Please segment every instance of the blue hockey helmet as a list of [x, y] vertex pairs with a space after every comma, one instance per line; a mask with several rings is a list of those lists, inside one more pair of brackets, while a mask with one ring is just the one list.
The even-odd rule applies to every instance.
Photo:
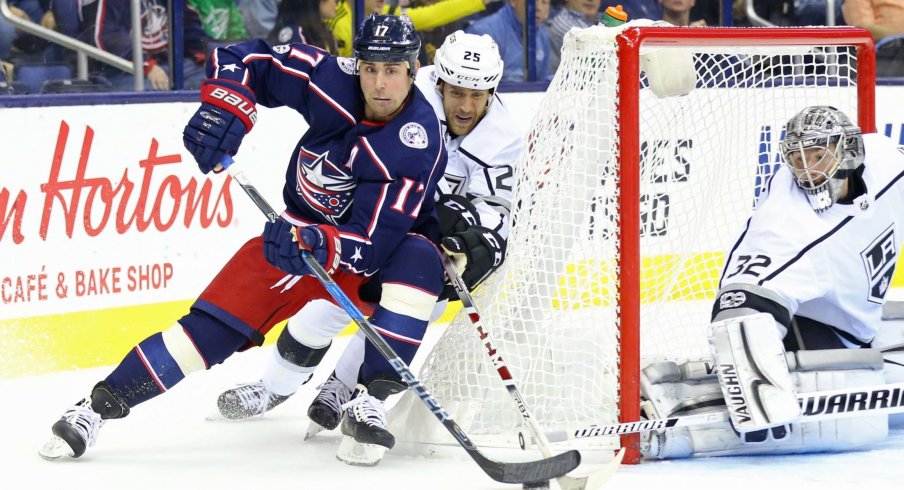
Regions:
[[415, 31], [413, 24], [408, 16], [383, 15], [371, 14], [364, 21], [354, 39], [353, 48], [356, 58], [361, 61], [380, 62], [407, 62], [410, 74], [413, 78], [416, 70], [416, 63], [421, 44], [420, 40]]

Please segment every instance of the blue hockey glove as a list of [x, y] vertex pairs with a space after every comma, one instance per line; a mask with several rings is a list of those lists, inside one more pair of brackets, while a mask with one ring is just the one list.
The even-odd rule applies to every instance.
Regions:
[[330, 275], [338, 269], [341, 256], [341, 242], [336, 228], [328, 225], [322, 225], [298, 227], [282, 220], [274, 222], [267, 222], [263, 233], [264, 247], [264, 256], [268, 263], [292, 275], [312, 275], [313, 273], [301, 257], [301, 251], [306, 249]]
[[185, 146], [194, 157], [201, 171], [206, 174], [215, 168], [223, 159], [225, 155], [235, 155], [245, 134], [250, 131], [257, 119], [254, 93], [243, 85], [225, 80], [212, 79], [204, 81], [201, 88], [201, 105], [189, 121], [183, 132], [183, 141]]

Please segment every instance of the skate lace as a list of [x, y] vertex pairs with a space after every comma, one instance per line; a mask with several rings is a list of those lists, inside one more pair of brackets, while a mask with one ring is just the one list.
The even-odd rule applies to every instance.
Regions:
[[351, 391], [345, 385], [335, 377], [331, 376], [328, 380], [318, 387], [320, 391], [315, 399], [315, 402], [323, 403], [336, 412], [341, 412], [351, 395]]
[[265, 413], [267, 405], [272, 395], [262, 382], [258, 382], [238, 387], [234, 390], [234, 394], [245, 409], [256, 414]]
[[103, 426], [105, 421], [101, 419], [101, 416], [92, 409], [90, 405], [90, 400], [86, 399], [71, 407], [63, 414], [63, 418], [73, 426], [88, 446], [93, 446], [96, 440], [99, 429]]
[[358, 422], [362, 422], [370, 426], [386, 430], [388, 426], [383, 402], [374, 396], [363, 394], [342, 405], [343, 410], [351, 409], [352, 414]]

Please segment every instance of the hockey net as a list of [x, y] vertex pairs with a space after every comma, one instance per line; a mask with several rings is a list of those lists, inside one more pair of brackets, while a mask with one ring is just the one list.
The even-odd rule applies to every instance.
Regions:
[[[539, 423], [548, 430], [639, 419], [639, 366], [653, 359], [709, 357], [705, 333], [726, 254], [741, 232], [770, 174], [781, 164], [779, 145], [785, 121], [808, 105], [833, 105], [858, 120], [864, 131], [873, 130], [874, 74], [871, 43], [865, 31], [841, 28], [703, 28], [629, 27], [616, 36], [610, 28], [594, 27], [566, 34], [561, 64], [535, 116], [517, 174], [506, 265], [474, 296], [481, 316]], [[466, 315], [459, 315], [426, 359], [419, 377], [478, 445], [515, 446], [522, 421]], [[429, 446], [455, 443], [412, 394], [407, 393], [392, 412], [392, 424], [400, 442]], [[655, 96], [652, 89], [679, 76], [689, 62], [694, 88], [684, 96]], [[592, 440], [606, 447], [628, 446], [630, 461], [637, 461], [637, 437]]]

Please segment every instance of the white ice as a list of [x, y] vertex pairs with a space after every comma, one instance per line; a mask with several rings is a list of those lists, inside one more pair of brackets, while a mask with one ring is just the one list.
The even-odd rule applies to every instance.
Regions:
[[[0, 447], [0, 489], [96, 490], [101, 489], [284, 489], [498, 489], [519, 487], [491, 481], [462, 451], [462, 459], [433, 459], [389, 454], [378, 466], [369, 468], [348, 466], [334, 459], [340, 436], [337, 432], [325, 432], [308, 441], [302, 441], [308, 423], [305, 412], [319, 382], [329, 373], [325, 368], [295, 396], [262, 418], [247, 422], [208, 421], [218, 393], [236, 383], [258, 379], [270, 346], [238, 354], [208, 372], [194, 374], [165, 394], [135, 408], [127, 418], [108, 422], [102, 429], [97, 442], [82, 458], [47, 462], [36, 454], [50, 434], [50, 427], [68, 405], [81, 398], [111, 370], [107, 367], [0, 381], [0, 417], [2, 440]], [[633, 466], [622, 466], [605, 488], [620, 489], [709, 489], [754, 490], [794, 488], [874, 490], [900, 488], [904, 475], [904, 430], [893, 430], [889, 439], [870, 450], [851, 453], [792, 456], [716, 458], [649, 463]], [[338, 349], [334, 348], [324, 361], [324, 367], [331, 366]], [[341, 348], [346, 339], [339, 339], [334, 346]]]

